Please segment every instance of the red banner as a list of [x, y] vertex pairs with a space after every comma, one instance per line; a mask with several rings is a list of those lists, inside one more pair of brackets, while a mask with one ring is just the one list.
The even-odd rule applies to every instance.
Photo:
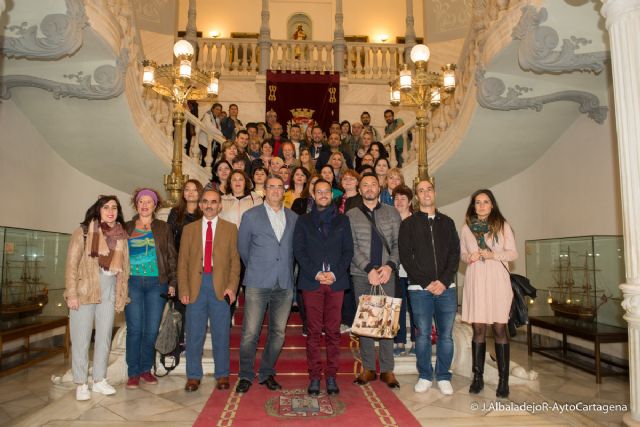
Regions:
[[266, 100], [266, 111], [274, 110], [278, 114], [278, 119], [287, 133], [291, 124], [298, 124], [302, 128], [303, 136], [307, 126], [319, 125], [323, 130], [327, 131], [331, 122], [339, 120], [339, 96], [340, 78], [339, 73], [311, 74], [307, 73], [303, 74], [289, 71], [267, 71]]

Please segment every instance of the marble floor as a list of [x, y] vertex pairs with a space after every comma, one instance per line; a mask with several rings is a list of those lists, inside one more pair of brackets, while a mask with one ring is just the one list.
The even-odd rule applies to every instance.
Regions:
[[[414, 375], [398, 376], [402, 386], [397, 392], [398, 397], [423, 425], [436, 426], [617, 426], [621, 425], [623, 412], [583, 411], [569, 410], [562, 412], [551, 408], [555, 402], [563, 404], [592, 403], [629, 405], [629, 385], [626, 377], [605, 377], [601, 385], [596, 384], [594, 376], [537, 355], [528, 358], [525, 344], [513, 343], [512, 348], [513, 360], [539, 373], [539, 381], [533, 386], [512, 386], [508, 404], [536, 403], [550, 406], [547, 410], [496, 407], [495, 388], [489, 385], [479, 396], [468, 395], [468, 378], [456, 376], [452, 379], [455, 395], [445, 397], [435, 388], [421, 395], [413, 392]], [[117, 386], [118, 394], [109, 397], [93, 394], [91, 401], [77, 402], [72, 391], [52, 400], [51, 374], [61, 375], [68, 367], [61, 355], [20, 372], [0, 379], [0, 426], [63, 426], [67, 427], [90, 426], [191, 426], [215, 385], [213, 379], [207, 377], [198, 392], [188, 393], [183, 391], [184, 377], [168, 375], [156, 386], [143, 385], [137, 390], [126, 390], [123, 385]]]

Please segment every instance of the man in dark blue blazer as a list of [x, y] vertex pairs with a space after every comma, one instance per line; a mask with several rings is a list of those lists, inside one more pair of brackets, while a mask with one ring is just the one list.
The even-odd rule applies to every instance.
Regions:
[[283, 206], [284, 190], [284, 181], [278, 176], [270, 175], [265, 184], [265, 203], [246, 211], [242, 218], [238, 235], [238, 250], [245, 266], [244, 284], [245, 288], [245, 301], [242, 336], [240, 348], [240, 362], [239, 381], [235, 391], [242, 394], [248, 391], [255, 375], [254, 370], [255, 355], [264, 316], [268, 305], [269, 315], [268, 333], [259, 370], [259, 382], [271, 390], [277, 390], [282, 387], [275, 380], [275, 365], [284, 342], [286, 325], [291, 306], [293, 294], [293, 251], [292, 244], [297, 215]]
[[302, 291], [307, 320], [307, 356], [310, 381], [307, 393], [317, 396], [320, 392], [320, 380], [322, 373], [321, 348], [321, 335], [325, 332], [327, 359], [325, 374], [327, 394], [339, 394], [336, 378], [339, 364], [340, 347], [340, 332], [341, 312], [344, 290], [350, 288], [349, 273], [349, 266], [354, 253], [354, 247], [349, 219], [346, 215], [340, 214], [332, 200], [332, 185], [321, 178], [314, 185], [314, 195], [315, 203], [311, 212], [300, 217], [295, 228], [293, 250], [299, 265], [298, 287]]

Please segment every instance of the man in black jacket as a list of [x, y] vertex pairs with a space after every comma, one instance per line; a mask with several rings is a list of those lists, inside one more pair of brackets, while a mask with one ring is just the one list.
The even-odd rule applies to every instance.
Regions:
[[437, 356], [435, 375], [440, 391], [446, 395], [453, 394], [450, 369], [453, 356], [453, 348], [452, 331], [457, 308], [457, 299], [455, 287], [455, 280], [460, 257], [460, 244], [458, 234], [452, 219], [436, 210], [436, 195], [433, 183], [424, 179], [416, 185], [416, 193], [419, 203], [419, 211], [403, 221], [399, 233], [399, 253], [401, 263], [407, 272], [409, 281], [408, 291], [417, 330], [416, 339], [416, 352], [419, 377], [414, 389], [418, 393], [424, 393], [432, 386], [434, 371], [431, 362], [431, 336], [432, 320], [435, 316], [437, 331]]
[[322, 332], [325, 334], [327, 361], [325, 371], [327, 394], [339, 394], [336, 378], [339, 364], [339, 355], [341, 310], [344, 292], [350, 286], [349, 275], [349, 268], [354, 252], [354, 248], [349, 220], [344, 214], [340, 214], [332, 201], [332, 186], [326, 181], [320, 178], [313, 187], [315, 203], [310, 213], [301, 216], [296, 224], [293, 242], [293, 251], [300, 268], [298, 279], [298, 288], [302, 290], [307, 320], [308, 335], [307, 340], [307, 357], [310, 380], [308, 391], [309, 395], [318, 395], [320, 391], [320, 380], [322, 372], [321, 348]]

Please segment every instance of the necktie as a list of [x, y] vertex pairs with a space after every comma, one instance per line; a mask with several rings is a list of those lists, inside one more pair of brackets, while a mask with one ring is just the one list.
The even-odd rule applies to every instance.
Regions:
[[212, 224], [211, 226], [212, 221], [207, 221], [207, 227], [205, 239], [204, 264], [204, 273], [211, 273], [212, 269], [212, 247], [213, 239]]

